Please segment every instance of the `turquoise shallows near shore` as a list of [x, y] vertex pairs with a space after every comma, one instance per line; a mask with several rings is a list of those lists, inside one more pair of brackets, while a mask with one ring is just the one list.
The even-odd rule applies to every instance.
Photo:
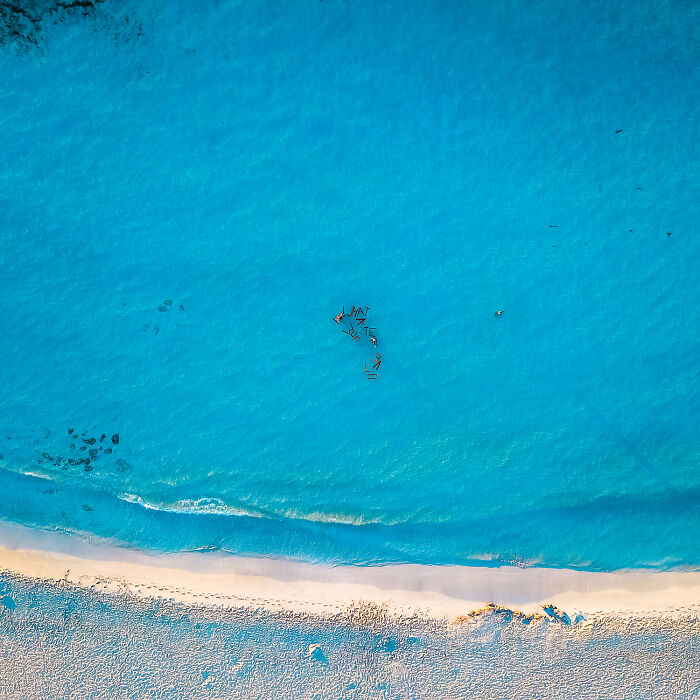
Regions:
[[[626, 568], [698, 568], [700, 511], [698, 345], [700, 306], [697, 174], [698, 14], [675, 3], [384, 3], [353, 0], [346, 3], [105, 3], [93, 16], [72, 15], [61, 25], [46, 17], [38, 48], [6, 45], [0, 53], [0, 380], [0, 516], [3, 520], [164, 552], [199, 549], [335, 563], [514, 563], [607, 570]], [[368, 305], [384, 362], [377, 382], [362, 372], [371, 349], [340, 333], [333, 319], [343, 306]]]

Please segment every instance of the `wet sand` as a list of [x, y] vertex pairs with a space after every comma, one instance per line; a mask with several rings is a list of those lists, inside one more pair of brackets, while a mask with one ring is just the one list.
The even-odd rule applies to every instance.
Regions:
[[700, 572], [655, 572], [638, 570], [608, 573], [539, 568], [396, 565], [377, 567], [335, 566], [230, 556], [214, 553], [156, 554], [86, 542], [66, 535], [40, 532], [17, 526], [5, 525], [0, 528], [0, 569], [43, 581], [61, 581], [94, 590], [127, 592], [138, 597], [156, 597], [187, 604], [232, 605], [295, 613], [322, 614], [338, 612], [359, 601], [386, 607], [394, 615], [450, 620], [492, 602], [528, 613], [541, 612], [544, 605], [553, 604], [571, 616], [599, 614], [674, 616], [684, 611], [700, 609]]

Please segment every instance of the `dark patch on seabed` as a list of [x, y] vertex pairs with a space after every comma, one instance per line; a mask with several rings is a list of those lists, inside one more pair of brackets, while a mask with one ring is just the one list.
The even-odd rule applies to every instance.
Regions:
[[[6, 440], [19, 443], [14, 452], [14, 458], [24, 464], [37, 465], [45, 465], [44, 468], [71, 472], [81, 468], [88, 473], [99, 466], [103, 469], [117, 469], [120, 473], [129, 470], [130, 465], [120, 456], [120, 436], [118, 432], [112, 433], [102, 432], [94, 425], [91, 430], [79, 430], [70, 426], [66, 433], [59, 437], [49, 429], [44, 429], [43, 436], [30, 440], [17, 439], [13, 436], [6, 436]], [[50, 489], [43, 493], [56, 492]], [[0, 454], [0, 460], [4, 455]], [[51, 437], [52, 443], [48, 442]]]
[[41, 46], [41, 37], [48, 24], [62, 23], [69, 19], [76, 21], [87, 19], [104, 29], [113, 28], [116, 45], [143, 37], [143, 26], [139, 21], [127, 15], [117, 17], [108, 15], [101, 7], [106, 4], [111, 5], [107, 0], [0, 0], [0, 48], [13, 45], [25, 50]]

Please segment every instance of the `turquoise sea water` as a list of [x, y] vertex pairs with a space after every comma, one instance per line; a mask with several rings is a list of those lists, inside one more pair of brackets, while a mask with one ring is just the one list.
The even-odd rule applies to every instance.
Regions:
[[[700, 566], [699, 376], [698, 97], [700, 56], [697, 7], [675, 2], [633, 3], [326, 2], [106, 3], [90, 14], [47, 15], [36, 46], [7, 42], [0, 52], [0, 518], [161, 551], [204, 549], [328, 562], [519, 563], [598, 569]], [[356, 305], [366, 306], [379, 346], [343, 335], [333, 316]], [[368, 381], [362, 367], [379, 351], [383, 357], [377, 380]]]

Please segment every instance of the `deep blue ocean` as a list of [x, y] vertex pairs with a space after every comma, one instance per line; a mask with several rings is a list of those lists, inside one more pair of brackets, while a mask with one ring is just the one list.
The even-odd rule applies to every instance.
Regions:
[[[693, 2], [397, 2], [393, 0], [186, 3], [147, 0], [139, 3], [106, 2], [90, 13], [47, 14], [35, 43], [5, 42], [0, 57], [0, 519], [163, 552], [202, 549], [334, 563], [520, 564], [595, 569], [700, 567], [700, 315], [699, 164], [700, 12]], [[355, 306], [368, 307], [357, 341], [333, 317]], [[361, 330], [372, 327], [378, 346]]]

